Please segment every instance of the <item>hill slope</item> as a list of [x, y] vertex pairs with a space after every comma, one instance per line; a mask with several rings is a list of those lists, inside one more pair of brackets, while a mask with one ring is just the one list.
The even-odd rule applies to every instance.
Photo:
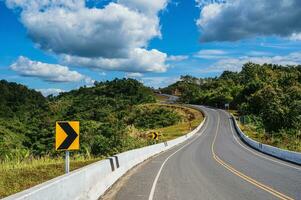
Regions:
[[261, 65], [248, 63], [243, 66], [241, 73], [226, 71], [219, 77], [213, 78], [201, 79], [189, 76], [183, 76], [180, 81], [166, 88], [162, 89], [162, 92], [172, 92], [177, 91], [181, 94], [180, 101], [186, 103], [201, 104], [223, 108], [225, 104], [230, 103], [230, 108], [237, 110], [240, 115], [244, 117], [244, 122], [249, 123], [258, 134], [257, 137], [262, 139], [266, 142], [278, 146], [285, 146], [284, 148], [295, 150], [301, 150], [300, 134], [301, 126], [301, 66], [283, 66], [267, 64]]
[[[54, 131], [56, 121], [67, 120], [76, 120], [81, 122], [81, 149], [78, 153], [98, 156], [116, 153], [131, 148], [139, 147], [145, 145], [147, 141], [128, 135], [127, 131], [129, 127], [135, 125], [136, 121], [131, 120], [136, 118], [139, 112], [136, 112], [136, 105], [147, 103], [154, 103], [156, 100], [152, 90], [144, 86], [138, 81], [131, 79], [116, 79], [112, 81], [100, 82], [96, 82], [93, 87], [85, 87], [65, 93], [63, 93], [56, 97], [51, 97], [45, 98], [41, 94], [22, 85], [5, 81], [0, 81], [0, 100], [1, 104], [0, 113], [0, 160], [23, 159], [30, 156], [55, 155], [57, 154], [54, 149]], [[167, 126], [179, 122], [178, 118], [173, 119], [177, 114], [170, 110], [162, 108], [158, 109], [153, 113], [147, 113], [159, 119], [164, 119], [159, 115], [166, 116], [172, 116], [168, 122], [164, 122]], [[139, 126], [143, 127], [147, 127], [151, 121], [146, 121]]]

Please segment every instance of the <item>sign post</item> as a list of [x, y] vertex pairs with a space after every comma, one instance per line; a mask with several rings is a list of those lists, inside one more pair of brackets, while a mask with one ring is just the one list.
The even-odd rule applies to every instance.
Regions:
[[70, 150], [79, 150], [79, 122], [77, 121], [71, 121], [69, 122], [63, 121], [59, 122], [56, 122], [56, 140], [55, 144], [56, 148], [57, 151], [64, 150], [65, 150], [65, 172], [69, 174], [70, 168]]
[[70, 151], [66, 150], [65, 155], [65, 173], [69, 173], [70, 169], [69, 170], [70, 166], [69, 152]]
[[230, 106], [229, 102], [228, 104], [227, 102], [225, 105], [225, 110], [229, 110]]

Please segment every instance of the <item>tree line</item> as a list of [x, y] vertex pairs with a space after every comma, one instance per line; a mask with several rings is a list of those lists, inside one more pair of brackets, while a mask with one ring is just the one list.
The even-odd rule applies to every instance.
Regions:
[[143, 109], [140, 105], [157, 102], [155, 96], [152, 90], [136, 80], [132, 79], [114, 79], [116, 80], [101, 82], [95, 82], [93, 87], [82, 87], [78, 89], [63, 93], [57, 96], [52, 96], [44, 97], [40, 92], [30, 89], [23, 85], [2, 80], [0, 82], [0, 161], [47, 155], [54, 156], [58, 154], [54, 149], [55, 121], [80, 121], [80, 143], [81, 147], [79, 153], [85, 155], [102, 156], [114, 154], [122, 151], [147, 145], [149, 141], [142, 138], [132, 136], [128, 133], [128, 129], [135, 127], [139, 130], [162, 127], [172, 125], [181, 120], [178, 114], [171, 110], [164, 108], [156, 108], [152, 110]]
[[187, 103], [200, 104], [223, 108], [225, 104], [229, 103], [231, 109], [235, 109], [242, 115], [247, 116], [261, 126], [270, 134], [283, 131], [289, 134], [297, 134], [301, 129], [301, 66], [285, 66], [269, 64], [263, 64], [245, 63], [240, 72], [224, 71], [219, 77], [209, 78], [198, 78], [190, 76], [182, 76], [180, 81], [160, 90], [164, 93], [172, 94], [176, 91], [180, 91], [180, 102]]

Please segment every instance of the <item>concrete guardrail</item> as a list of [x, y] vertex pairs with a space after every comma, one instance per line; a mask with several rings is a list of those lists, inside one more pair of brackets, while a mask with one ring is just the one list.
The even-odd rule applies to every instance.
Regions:
[[233, 122], [233, 123], [237, 132], [242, 140], [250, 146], [259, 151], [278, 158], [287, 161], [292, 162], [297, 164], [301, 164], [301, 153], [290, 151], [282, 149], [268, 145], [260, 143], [250, 138], [245, 134], [243, 133], [238, 125], [234, 116], [232, 115], [231, 114]]
[[74, 171], [68, 174], [60, 176], [36, 186], [18, 193], [5, 198], [4, 200], [69, 200], [95, 200], [105, 193], [105, 191], [111, 187], [115, 182], [129, 170], [138, 164], [155, 155], [171, 148], [185, 141], [190, 138], [201, 129], [205, 121], [206, 116], [202, 123], [195, 129], [189, 133], [176, 139], [161, 143], [137, 149], [132, 150], [118, 154], [107, 159], [89, 165]]

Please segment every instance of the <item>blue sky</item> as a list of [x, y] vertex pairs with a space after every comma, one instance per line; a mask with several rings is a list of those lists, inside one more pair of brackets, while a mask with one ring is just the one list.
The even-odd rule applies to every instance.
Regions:
[[249, 61], [260, 63], [290, 64], [295, 65], [301, 63], [301, 34], [300, 13], [301, 3], [296, 0], [285, 1], [279, 0], [277, 4], [268, 0], [230, 0], [226, 1], [186, 0], [157, 0], [149, 1], [145, 0], [89, 1], [71, 1], [61, 0], [56, 3], [52, 1], [25, 0], [7, 0], [0, 2], [0, 78], [24, 84], [31, 88], [43, 91], [46, 94], [69, 90], [85, 85], [90, 85], [95, 80], [99, 81], [112, 79], [116, 77], [133, 77], [152, 87], [162, 87], [178, 80], [180, 76], [188, 74], [199, 77], [217, 76], [224, 70], [239, 71], [244, 63]]

